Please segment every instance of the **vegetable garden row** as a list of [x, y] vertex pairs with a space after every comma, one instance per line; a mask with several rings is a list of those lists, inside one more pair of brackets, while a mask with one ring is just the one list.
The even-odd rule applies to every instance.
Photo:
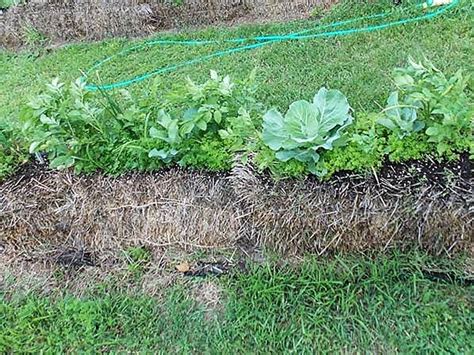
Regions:
[[148, 171], [172, 165], [217, 171], [228, 171], [235, 162], [255, 165], [261, 171], [270, 170], [275, 177], [300, 177], [312, 173], [321, 178], [327, 178], [340, 171], [370, 171], [381, 166], [385, 161], [397, 162], [433, 156], [438, 159], [452, 159], [464, 152], [474, 153], [473, 125], [474, 103], [467, 90], [469, 75], [461, 70], [448, 78], [428, 61], [421, 63], [410, 60], [408, 66], [393, 70], [394, 91], [387, 94], [387, 104], [377, 112], [361, 113], [353, 110], [344, 94], [336, 89], [321, 88], [310, 102], [304, 98], [291, 104], [287, 112], [281, 112], [255, 99], [258, 88], [255, 72], [248, 77], [235, 80], [211, 70], [211, 78], [203, 84], [189, 80], [163, 94], [153, 90], [139, 97], [132, 96], [127, 90], [120, 90], [119, 97], [105, 92], [93, 93], [86, 91], [80, 80], [68, 85], [61, 83], [56, 79], [22, 109], [18, 125], [5, 125], [2, 129], [2, 153], [0, 159], [3, 175], [11, 171], [16, 156], [26, 144], [31, 154], [36, 154], [37, 159], [47, 157], [51, 168], [63, 169], [73, 167], [78, 172], [101, 171], [112, 174], [120, 174], [131, 170]]

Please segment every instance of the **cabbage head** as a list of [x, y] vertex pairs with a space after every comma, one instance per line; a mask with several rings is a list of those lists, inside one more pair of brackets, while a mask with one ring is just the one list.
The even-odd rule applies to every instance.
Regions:
[[343, 132], [352, 123], [353, 119], [350, 114], [350, 107], [347, 99], [339, 90], [329, 90], [323, 87], [315, 96], [312, 103], [304, 100], [297, 101], [290, 105], [289, 109], [285, 116], [274, 109], [267, 112], [264, 117], [262, 138], [264, 143], [274, 151], [277, 159], [284, 162], [295, 159], [306, 164], [310, 172], [321, 176], [321, 169], [316, 168], [322, 150], [331, 150], [336, 146], [343, 145]]

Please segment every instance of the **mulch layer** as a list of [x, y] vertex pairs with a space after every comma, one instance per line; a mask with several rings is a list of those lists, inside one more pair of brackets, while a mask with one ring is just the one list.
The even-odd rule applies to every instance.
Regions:
[[133, 173], [118, 177], [96, 174], [87, 176], [49, 170], [38, 164], [25, 165], [12, 177], [0, 183], [0, 252], [32, 260], [54, 260], [60, 264], [89, 265], [117, 260], [129, 247], [140, 246], [153, 250], [190, 254], [198, 251], [217, 252], [228, 255], [237, 251], [251, 254], [256, 250], [270, 250], [289, 257], [309, 254], [324, 255], [336, 253], [373, 253], [418, 249], [438, 255], [450, 255], [474, 251], [474, 204], [472, 163], [466, 154], [455, 161], [441, 162], [432, 159], [396, 164], [386, 164], [380, 171], [366, 175], [342, 173], [325, 182], [309, 177], [302, 180], [291, 179], [276, 181], [269, 176], [259, 174], [249, 166], [237, 166], [228, 174], [213, 174], [174, 168], [154, 173]]

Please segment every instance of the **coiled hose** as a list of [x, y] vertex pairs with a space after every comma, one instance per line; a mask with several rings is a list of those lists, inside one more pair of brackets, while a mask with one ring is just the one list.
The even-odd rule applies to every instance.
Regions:
[[[156, 75], [172, 72], [184, 67], [195, 65], [212, 59], [258, 48], [275, 43], [289, 41], [337, 37], [360, 33], [367, 33], [421, 21], [433, 19], [450, 10], [459, 4], [459, 0], [427, 0], [429, 1], [407, 8], [420, 10], [436, 7], [434, 11], [424, 13], [418, 16], [372, 25], [337, 30], [338, 27], [352, 25], [367, 20], [383, 19], [391, 15], [394, 10], [373, 15], [346, 20], [324, 25], [320, 25], [297, 32], [285, 35], [272, 35], [222, 40], [151, 40], [125, 49], [100, 61], [89, 69], [81, 78], [82, 82], [86, 83], [85, 89], [90, 91], [109, 90], [126, 87], [146, 80]], [[99, 85], [87, 83], [91, 73], [96, 72], [107, 63], [115, 59], [148, 47], [177, 45], [182, 46], [201, 46], [232, 43], [238, 45], [230, 49], [220, 50], [210, 54], [199, 56], [189, 60], [164, 66], [128, 79]]]

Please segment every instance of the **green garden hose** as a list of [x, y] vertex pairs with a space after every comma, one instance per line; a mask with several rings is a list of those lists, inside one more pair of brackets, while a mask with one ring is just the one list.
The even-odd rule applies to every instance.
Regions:
[[[115, 54], [100, 61], [88, 70], [81, 78], [82, 82], [86, 82], [89, 76], [107, 63], [115, 59], [147, 47], [176, 45], [185, 46], [200, 46], [231, 43], [242, 44], [241, 46], [237, 46], [226, 50], [221, 50], [207, 55], [199, 56], [189, 60], [165, 66], [129, 79], [101, 85], [87, 84], [84, 89], [91, 91], [104, 90], [110, 90], [118, 88], [123, 88], [148, 79], [156, 75], [175, 71], [180, 68], [193, 65], [207, 61], [213, 58], [226, 56], [235, 53], [254, 49], [278, 42], [336, 37], [359, 33], [373, 32], [393, 27], [435, 18], [453, 8], [459, 4], [459, 0], [453, 0], [450, 2], [446, 0], [429, 0], [421, 4], [416, 5], [410, 8], [421, 9], [433, 8], [440, 1], [444, 2], [434, 11], [425, 13], [421, 15], [414, 17], [362, 27], [336, 30], [337, 27], [345, 26], [366, 20], [382, 19], [392, 14], [393, 11], [337, 22], [325, 25], [321, 25], [298, 32], [285, 35], [273, 35], [244, 38], [238, 38], [223, 40], [153, 40], [144, 42], [138, 45], [127, 48]], [[311, 32], [326, 30], [322, 32], [314, 33]]]

